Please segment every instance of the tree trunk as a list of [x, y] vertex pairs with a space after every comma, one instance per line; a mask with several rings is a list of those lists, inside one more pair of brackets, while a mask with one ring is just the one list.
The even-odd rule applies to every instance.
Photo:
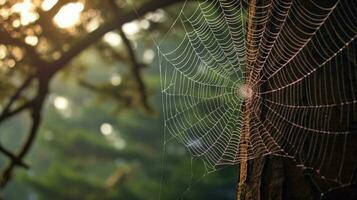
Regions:
[[266, 156], [268, 157], [255, 159], [248, 162], [247, 178], [245, 183], [241, 183], [241, 190], [243, 191], [237, 200], [300, 200], [319, 199], [320, 195], [319, 191], [314, 190], [314, 185], [308, 176], [304, 176], [302, 169], [297, 168], [295, 163], [289, 159], [275, 156]]

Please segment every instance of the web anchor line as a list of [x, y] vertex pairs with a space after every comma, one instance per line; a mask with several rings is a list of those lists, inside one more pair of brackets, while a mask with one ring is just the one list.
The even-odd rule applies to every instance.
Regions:
[[[356, 149], [357, 133], [357, 67], [357, 39], [357, 2], [348, 0], [316, 1], [270, 0], [266, 1], [250, 0], [208, 0], [184, 5], [172, 28], [183, 31], [181, 42], [170, 40], [169, 34], [158, 45], [160, 59], [161, 85], [165, 126], [165, 130], [184, 145], [193, 157], [199, 157], [204, 161], [208, 171], [214, 171], [223, 166], [236, 164], [267, 155], [278, 155], [292, 159], [300, 167], [310, 170], [313, 174], [326, 181], [344, 185], [352, 183], [351, 177], [355, 172], [357, 164]], [[175, 43], [174, 48], [168, 51], [165, 42]]]

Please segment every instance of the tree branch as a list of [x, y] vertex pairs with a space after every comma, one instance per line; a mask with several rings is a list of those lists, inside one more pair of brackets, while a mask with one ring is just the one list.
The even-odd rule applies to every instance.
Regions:
[[0, 116], [0, 123], [1, 123], [6, 120], [17, 114], [18, 114], [27, 109], [31, 107], [33, 103], [33, 99], [32, 101], [27, 102], [16, 108]]
[[28, 168], [28, 165], [27, 165], [20, 160], [22, 159], [17, 159], [19, 158], [12, 153], [6, 149], [1, 144], [0, 146], [0, 152], [2, 153], [9, 158], [10, 158], [11, 161], [15, 164], [22, 167], [27, 168]]
[[[43, 104], [48, 94], [48, 86], [51, 79], [57, 72], [65, 67], [70, 61], [84, 50], [97, 41], [106, 33], [119, 28], [125, 23], [141, 17], [147, 13], [177, 3], [184, 1], [185, 0], [156, 0], [145, 4], [135, 11], [128, 12], [123, 14], [118, 14], [118, 16], [104, 24], [97, 29], [78, 41], [66, 52], [58, 59], [51, 63], [42, 60], [34, 48], [17, 38], [13, 38], [4, 28], [0, 27], [0, 43], [15, 45], [24, 48], [32, 64], [36, 66], [36, 78], [39, 82], [37, 95], [34, 100], [26, 103], [9, 112], [11, 105], [6, 108], [6, 114], [3, 113], [0, 117], [0, 123], [12, 116], [27, 109], [31, 109], [31, 114], [32, 124], [25, 142], [17, 154], [13, 154], [3, 148], [0, 151], [2, 152], [11, 158], [9, 165], [5, 169], [2, 174], [2, 179], [0, 179], [0, 187], [4, 187], [11, 179], [13, 171], [17, 166], [21, 165], [26, 166], [21, 162], [29, 151], [37, 134], [41, 121], [41, 113], [43, 106]], [[133, 70], [134, 77], [139, 81], [139, 89], [145, 91], [139, 70], [139, 64], [136, 62], [135, 55], [129, 43], [128, 42], [127, 47], [130, 52], [131, 61], [134, 65]], [[19, 96], [22, 91], [18, 91], [14, 96]], [[52, 9], [58, 9], [61, 7], [59, 6]], [[145, 97], [141, 97], [146, 101], [146, 95]]]
[[[143, 64], [139, 63], [137, 60], [134, 49], [133, 48], [130, 41], [127, 37], [122, 29], [120, 26], [119, 31], [119, 35], [120, 35], [122, 39], [129, 57], [130, 62], [131, 66], [131, 72], [135, 80], [139, 94], [140, 98], [140, 101], [147, 112], [152, 112], [152, 110], [150, 106], [149, 106], [146, 89], [143, 79], [141, 75], [141, 69], [143, 68]], [[120, 17], [118, 13], [120, 13], [120, 9], [114, 1], [115, 0], [109, 0], [108, 2], [111, 9], [115, 17]]]
[[62, 68], [75, 57], [79, 54], [85, 49], [100, 39], [106, 33], [117, 29], [121, 27], [125, 23], [141, 17], [147, 13], [154, 11], [160, 8], [166, 7], [172, 5], [176, 3], [182, 2], [185, 0], [154, 0], [156, 1], [149, 2], [145, 4], [135, 11], [132, 11], [125, 14], [118, 14], [118, 17], [109, 21], [98, 28], [83, 38], [79, 40], [66, 52], [57, 60], [53, 64], [52, 73], [54, 74]]
[[108, 88], [108, 87], [99, 87], [83, 80], [79, 81], [79, 83], [81, 86], [93, 92], [100, 94], [104, 96], [109, 96], [107, 97], [113, 98], [119, 101], [124, 103], [124, 105], [129, 106], [130, 106], [132, 101], [131, 98], [123, 95], [114, 88], [112, 87]]
[[21, 94], [30, 84], [34, 78], [34, 76], [30, 75], [17, 90], [13, 96], [10, 99], [8, 103], [4, 108], [2, 114], [1, 113], [0, 119], [2, 118], [1, 116], [4, 116], [8, 114], [13, 104], [17, 101]]
[[14, 45], [23, 48], [26, 52], [27, 53], [30, 60], [34, 66], [38, 67], [46, 65], [46, 61], [42, 60], [40, 56], [37, 52], [35, 48], [27, 44], [18, 38], [16, 38], [12, 37], [10, 33], [5, 29], [2, 27], [0, 27], [0, 42], [1, 44], [10, 45]]
[[144, 84], [143, 79], [141, 75], [141, 72], [142, 64], [138, 63], [135, 53], [128, 38], [126, 36], [122, 29], [121, 30], [120, 28], [119, 33], [123, 41], [127, 51], [128, 52], [131, 64], [131, 72], [137, 84], [137, 88], [139, 92], [140, 96], [141, 103], [142, 103], [144, 108], [149, 112], [152, 112], [152, 110], [148, 102], [148, 99], [145, 85]]
[[29, 151], [37, 134], [41, 121], [41, 113], [43, 106], [43, 104], [48, 93], [48, 83], [49, 82], [45, 81], [46, 82], [40, 81], [38, 92], [38, 94], [34, 101], [31, 108], [31, 112], [32, 124], [28, 135], [25, 142], [17, 155], [13, 155], [15, 159], [11, 159], [10, 163], [5, 169], [2, 174], [2, 178], [0, 181], [0, 187], [4, 187], [8, 182], [11, 179], [13, 171], [18, 164], [18, 161], [21, 161]]
[[38, 10], [38, 11], [40, 15], [40, 19], [41, 17], [43, 18], [52, 19], [59, 11], [63, 6], [67, 4], [76, 1], [74, 0], [60, 0], [62, 1], [58, 1], [52, 8], [47, 11]]

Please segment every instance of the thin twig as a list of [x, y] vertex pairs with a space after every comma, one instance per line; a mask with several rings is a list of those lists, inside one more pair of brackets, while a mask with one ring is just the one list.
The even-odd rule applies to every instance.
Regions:
[[[106, 33], [119, 28], [125, 23], [131, 21], [157, 9], [165, 7], [185, 0], [156, 0], [147, 3], [142, 6], [136, 11], [127, 12], [119, 15], [115, 18], [102, 25], [97, 29], [81, 39], [78, 39], [76, 43], [71, 46], [69, 50], [62, 54], [60, 58], [50, 63], [42, 59], [37, 52], [35, 48], [25, 43], [21, 40], [17, 38], [13, 38], [7, 31], [6, 29], [0, 26], [0, 43], [7, 45], [14, 45], [23, 48], [30, 59], [31, 63], [35, 68], [36, 72], [36, 77], [39, 82], [39, 88], [36, 97], [32, 100], [12, 110], [10, 110], [11, 105], [6, 107], [7, 111], [0, 116], [0, 124], [11, 117], [25, 110], [30, 109], [31, 113], [32, 124], [25, 142], [21, 148], [18, 154], [12, 154], [8, 151], [4, 150], [2, 152], [6, 152], [13, 158], [3, 172], [0, 182], [0, 187], [4, 187], [12, 178], [13, 171], [23, 159], [29, 151], [36, 137], [41, 121], [41, 112], [43, 108], [43, 104], [48, 94], [48, 85], [54, 75], [65, 67], [70, 61], [84, 50], [97, 41]], [[145, 89], [142, 82], [139, 85], [139, 89], [145, 92]], [[133, 71], [136, 77], [141, 80], [140, 73]], [[142, 97], [146, 102], [146, 97]], [[13, 104], [12, 99], [10, 104]], [[59, 5], [56, 9], [60, 7]]]
[[5, 169], [2, 174], [0, 182], [0, 187], [3, 187], [11, 180], [13, 171], [18, 164], [17, 162], [18, 160], [22, 160], [29, 151], [36, 137], [41, 121], [41, 113], [43, 106], [43, 104], [48, 93], [48, 82], [40, 82], [40, 83], [36, 99], [34, 101], [31, 108], [31, 113], [32, 124], [29, 132], [25, 142], [21, 148], [18, 154], [15, 156], [16, 160], [11, 159], [10, 163]]
[[10, 161], [11, 159], [13, 163], [17, 165], [27, 169], [28, 167], [29, 169], [28, 165], [23, 162], [16, 156], [12, 153], [6, 149], [1, 144], [0, 146], [0, 152], [2, 153], [9, 158], [10, 158]]
[[143, 65], [139, 63], [138, 62], [136, 58], [135, 53], [128, 38], [126, 36], [122, 29], [121, 30], [120, 28], [119, 33], [126, 47], [131, 63], [131, 72], [137, 84], [137, 88], [139, 92], [140, 96], [140, 99], [143, 106], [148, 112], [152, 112], [152, 110], [148, 102], [148, 99], [145, 85], [141, 74], [141, 70]]
[[2, 113], [1, 116], [6, 115], [10, 110], [10, 109], [12, 106], [18, 99], [23, 91], [28, 87], [34, 78], [34, 76], [32, 75], [30, 76], [29, 76], [17, 90], [13, 96], [10, 99], [8, 103], [4, 108]]

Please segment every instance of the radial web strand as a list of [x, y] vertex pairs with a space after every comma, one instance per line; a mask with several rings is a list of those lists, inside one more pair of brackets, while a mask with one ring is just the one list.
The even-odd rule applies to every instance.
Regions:
[[184, 33], [179, 43], [172, 40], [169, 46], [175, 45], [175, 49], [167, 49], [163, 44], [158, 47], [160, 62], [161, 84], [165, 124], [165, 129], [175, 138], [184, 144], [193, 156], [203, 158], [209, 171], [214, 170], [221, 166], [234, 164], [270, 154], [288, 157], [305, 169], [309, 169], [321, 178], [341, 183], [350, 183], [356, 167], [357, 121], [357, 40], [357, 2], [348, 0], [332, 1], [255, 0], [247, 1], [224, 0], [211, 0], [192, 3], [187, 3], [178, 17], [175, 31]]

